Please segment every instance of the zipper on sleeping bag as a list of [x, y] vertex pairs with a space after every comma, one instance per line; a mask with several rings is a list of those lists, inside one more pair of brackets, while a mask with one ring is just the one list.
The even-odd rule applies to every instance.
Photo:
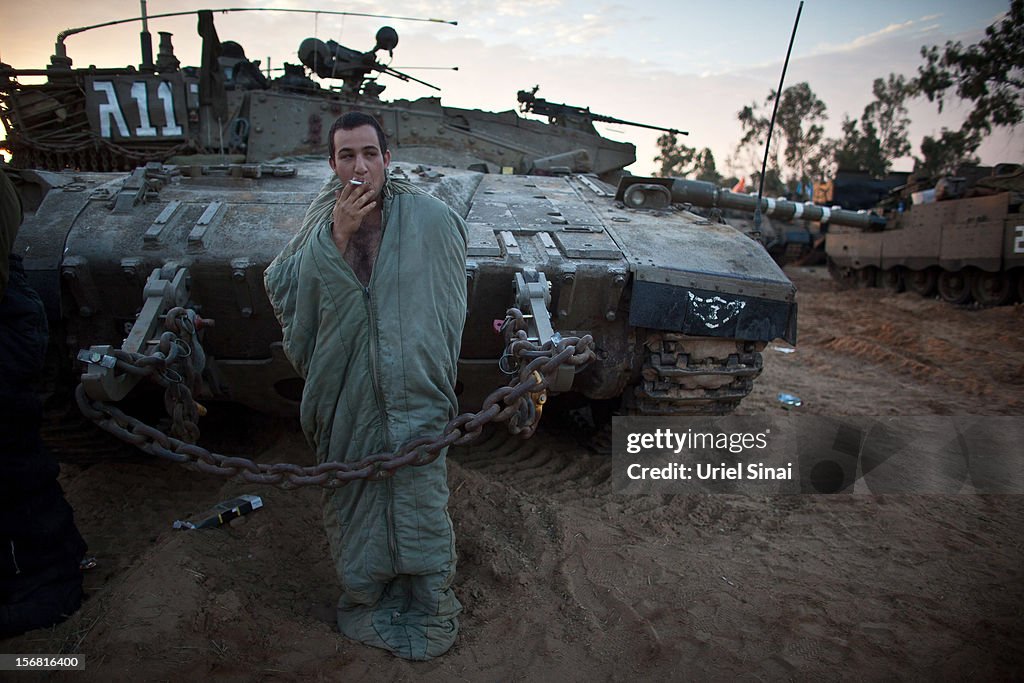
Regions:
[[[368, 285], [363, 290], [370, 325], [369, 336], [369, 348], [372, 384], [374, 396], [382, 426], [384, 437], [385, 448], [390, 451], [392, 447], [388, 433], [387, 415], [380, 386], [377, 329], [375, 311], [371, 294]], [[398, 573], [398, 552], [395, 534], [395, 524], [393, 507], [394, 501], [393, 482], [391, 476], [384, 482], [386, 489], [386, 521], [388, 540], [388, 546], [393, 570]]]

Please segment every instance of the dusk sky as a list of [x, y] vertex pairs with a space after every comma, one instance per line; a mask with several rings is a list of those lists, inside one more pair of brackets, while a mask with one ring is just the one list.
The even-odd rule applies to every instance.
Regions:
[[[540, 85], [539, 98], [583, 106], [610, 116], [688, 130], [687, 145], [712, 148], [721, 172], [745, 173], [748, 164], [728, 165], [741, 134], [736, 114], [744, 105], [761, 101], [777, 86], [798, 2], [652, 2], [636, 4], [566, 0], [531, 0], [512, 2], [461, 0], [389, 2], [300, 2], [289, 0], [263, 4], [233, 0], [231, 7], [269, 6], [429, 17], [458, 21], [458, 26], [373, 18], [257, 12], [215, 15], [219, 38], [241, 42], [249, 59], [270, 60], [272, 66], [298, 61], [295, 52], [303, 37], [315, 36], [361, 50], [369, 49], [380, 25], [393, 25], [401, 37], [391, 64], [395, 67], [458, 67], [458, 71], [409, 69], [409, 74], [440, 86], [444, 105], [500, 111], [517, 108], [516, 91]], [[942, 45], [949, 39], [973, 44], [1009, 8], [1006, 0], [964, 2], [806, 0], [785, 85], [806, 81], [828, 108], [827, 135], [838, 136], [843, 115], [858, 116], [871, 98], [871, 82], [892, 72], [915, 75], [922, 45]], [[21, 69], [45, 66], [58, 31], [141, 14], [138, 0], [77, 1], [56, 0], [43, 4], [0, 0], [0, 60]], [[76, 67], [139, 64], [139, 24], [127, 24], [68, 37], [67, 47]], [[917, 155], [922, 136], [958, 126], [967, 109], [954, 100], [940, 117], [935, 105], [921, 98], [911, 105], [911, 142]], [[199, 64], [200, 45], [194, 16], [152, 21], [150, 32], [171, 31], [177, 56], [186, 66]], [[629, 169], [636, 173], [653, 172], [657, 132], [598, 123], [601, 134], [638, 145], [638, 162]], [[1024, 135], [1003, 130], [987, 140], [980, 151], [983, 162], [1024, 161]], [[437, 94], [423, 86], [384, 77], [387, 98], [419, 98]], [[149, 0], [149, 14], [219, 6], [210, 3]], [[896, 170], [911, 170], [910, 158], [897, 163]]]

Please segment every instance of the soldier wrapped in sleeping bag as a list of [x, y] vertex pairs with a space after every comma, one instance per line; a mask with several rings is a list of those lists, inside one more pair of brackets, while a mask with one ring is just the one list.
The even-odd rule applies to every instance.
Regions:
[[[438, 435], [456, 412], [455, 380], [466, 307], [466, 227], [464, 221], [442, 202], [391, 176], [381, 194], [384, 228], [380, 248], [368, 286], [364, 287], [332, 241], [330, 222], [339, 181], [332, 176], [308, 210], [302, 229], [267, 269], [264, 284], [282, 327], [285, 353], [305, 381], [301, 406], [301, 425], [319, 460], [353, 462], [375, 453], [390, 452], [412, 437]], [[342, 590], [337, 612], [338, 629], [346, 636], [412, 660], [428, 659], [447, 651], [457, 635], [461, 606], [451, 590], [456, 564], [453, 527], [447, 509], [448, 495], [444, 452], [432, 464], [403, 468], [384, 481], [355, 481], [324, 493], [324, 523]]]

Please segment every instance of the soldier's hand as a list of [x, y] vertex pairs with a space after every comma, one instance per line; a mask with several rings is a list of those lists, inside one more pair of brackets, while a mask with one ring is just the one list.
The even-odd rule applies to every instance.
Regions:
[[341, 189], [336, 191], [336, 201], [333, 213], [333, 236], [336, 242], [346, 241], [358, 231], [364, 217], [372, 211], [376, 205], [375, 192], [369, 184], [354, 185], [346, 183]]

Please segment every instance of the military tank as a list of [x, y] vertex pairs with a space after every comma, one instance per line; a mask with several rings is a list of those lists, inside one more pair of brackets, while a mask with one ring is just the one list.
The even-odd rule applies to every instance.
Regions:
[[[473, 411], [488, 392], [507, 381], [507, 340], [496, 331], [511, 305], [523, 310], [530, 340], [540, 345], [569, 336], [593, 335], [596, 357], [584, 367], [565, 367], [552, 391], [588, 401], [621, 402], [621, 410], [646, 416], [730, 413], [750, 391], [763, 366], [760, 352], [771, 339], [797, 342], [795, 288], [759, 244], [728, 225], [687, 212], [666, 192], [663, 179], [630, 176], [622, 170], [635, 160], [635, 147], [598, 136], [593, 120], [624, 121], [536, 98], [536, 89], [518, 93], [523, 110], [549, 116], [547, 122], [523, 118], [513, 111], [493, 113], [442, 106], [437, 98], [385, 101], [373, 73], [403, 76], [377, 62], [375, 52], [396, 47], [397, 33], [383, 28], [367, 53], [310, 38], [298, 50], [304, 66], [288, 65], [284, 76], [270, 81], [237, 45], [219, 42], [209, 12], [198, 13], [204, 54], [199, 68], [181, 68], [168, 35], [161, 36], [159, 56], [137, 68], [74, 69], [60, 37], [48, 68], [26, 71], [0, 64], [0, 112], [9, 135], [6, 143], [30, 212], [15, 246], [47, 306], [57, 356], [78, 375], [90, 398], [115, 403], [134, 395], [142, 372], [117, 361], [114, 352], [192, 354], [195, 377], [190, 379], [197, 401], [228, 400], [272, 414], [296, 414], [303, 384], [282, 353], [281, 332], [263, 288], [262, 271], [299, 228], [307, 207], [330, 173], [324, 155], [326, 130], [345, 109], [362, 109], [380, 120], [393, 151], [392, 172], [410, 180], [462, 213], [470, 229], [466, 275], [468, 308], [458, 372], [461, 407]], [[169, 319], [182, 319], [193, 341], [185, 344], [160, 341]], [[324, 88], [307, 76], [341, 79], [341, 87]], [[24, 76], [45, 76], [42, 85], [21, 84]]]
[[881, 286], [894, 291], [910, 290], [922, 296], [938, 295], [949, 304], [964, 305], [974, 301], [982, 306], [997, 306], [1024, 299], [1024, 216], [1021, 209], [1024, 198], [1024, 167], [1016, 163], [994, 167], [992, 175], [979, 179], [970, 188], [963, 178], [942, 180], [934, 189], [917, 194], [918, 204], [910, 197], [897, 208], [888, 210], [882, 220], [868, 229], [840, 229], [829, 233], [825, 246], [831, 274], [842, 284], [865, 287]]

